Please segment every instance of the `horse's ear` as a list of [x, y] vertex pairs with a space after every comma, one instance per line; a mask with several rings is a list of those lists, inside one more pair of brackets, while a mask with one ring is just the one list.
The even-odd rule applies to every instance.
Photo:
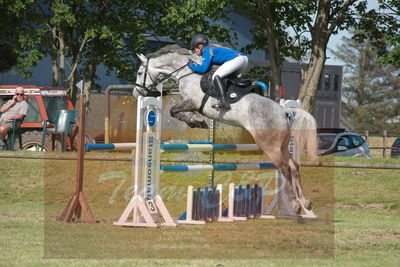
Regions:
[[148, 59], [146, 58], [147, 57], [142, 54], [137, 54], [138, 58], [140, 59], [142, 63], [147, 63]]

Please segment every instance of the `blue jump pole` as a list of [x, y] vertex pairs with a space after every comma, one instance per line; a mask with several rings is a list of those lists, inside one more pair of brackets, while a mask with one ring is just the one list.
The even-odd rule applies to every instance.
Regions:
[[94, 151], [113, 150], [132, 150], [136, 148], [136, 143], [112, 143], [108, 144], [86, 144], [85, 146], [85, 150], [88, 151]]
[[[256, 144], [213, 144], [209, 142], [191, 142], [188, 144], [173, 144], [161, 143], [161, 151], [201, 151], [205, 152], [214, 151], [258, 151], [259, 149]], [[94, 151], [117, 150], [131, 150], [136, 148], [136, 143], [112, 143], [108, 144], [85, 144], [85, 151]]]
[[161, 150], [166, 151], [205, 151], [203, 152], [212, 151], [258, 151], [259, 149], [257, 145], [255, 144], [221, 144], [203, 143], [198, 142], [200, 143], [195, 142], [197, 143], [181, 144], [170, 144], [162, 143], [161, 146]]
[[227, 164], [205, 165], [161, 165], [160, 167], [161, 171], [168, 172], [190, 172], [211, 171], [228, 171], [249, 170], [272, 169], [276, 169], [275, 165], [271, 163], [257, 163], [255, 164]]

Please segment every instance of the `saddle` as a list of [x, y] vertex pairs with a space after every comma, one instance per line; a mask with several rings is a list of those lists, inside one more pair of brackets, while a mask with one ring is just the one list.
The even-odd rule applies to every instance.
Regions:
[[[253, 82], [249, 79], [243, 79], [239, 78], [233, 74], [232, 74], [227, 77], [225, 77], [222, 81], [224, 85], [225, 89], [226, 101], [230, 104], [238, 102], [242, 97], [252, 92], [262, 95], [262, 91], [257, 86], [253, 85]], [[212, 79], [212, 75], [215, 73], [216, 69], [213, 69], [208, 72], [204, 74], [200, 82], [201, 89], [207, 96], [215, 98], [220, 100], [222, 96], [220, 94], [218, 90], [214, 87]]]

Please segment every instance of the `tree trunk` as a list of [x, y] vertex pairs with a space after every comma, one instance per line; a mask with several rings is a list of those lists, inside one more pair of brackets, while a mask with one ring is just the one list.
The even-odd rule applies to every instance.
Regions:
[[270, 97], [274, 100], [279, 103], [281, 97], [280, 93], [282, 86], [281, 74], [282, 68], [282, 59], [281, 61], [279, 46], [277, 38], [275, 36], [275, 24], [274, 26], [275, 21], [273, 20], [271, 7], [269, 1], [262, 0], [258, 2], [259, 5], [262, 11], [265, 15], [264, 20], [265, 20], [266, 38], [267, 36], [268, 46], [269, 58], [271, 69], [271, 82], [272, 84], [270, 90]]
[[65, 88], [68, 88], [69, 92], [69, 95], [72, 103], [75, 105], [77, 100], [77, 88], [75, 82], [76, 84], [77, 78], [78, 67], [80, 60], [80, 58], [89, 41], [89, 34], [86, 32], [83, 38], [82, 42], [79, 47], [70, 48], [72, 52], [70, 53], [72, 54], [71, 59], [71, 69], [69, 75], [64, 80]]
[[278, 59], [275, 58], [273, 59], [270, 58], [271, 70], [271, 86], [270, 90], [271, 90], [270, 95], [271, 99], [272, 99], [279, 103], [279, 102], [281, 98], [281, 93], [282, 83], [281, 76], [282, 66]]
[[52, 85], [53, 87], [57, 87], [59, 86], [58, 84], [59, 78], [58, 73], [59, 75], [57, 60], [57, 52], [56, 52], [54, 47], [52, 47], [50, 52], [51, 60], [52, 78]]
[[317, 16], [314, 24], [311, 30], [312, 44], [310, 60], [306, 70], [302, 72], [301, 85], [298, 97], [301, 101], [303, 109], [311, 113], [313, 111], [316, 94], [323, 70], [326, 59], [326, 49], [332, 30], [328, 28], [330, 9], [330, 0], [320, 0], [319, 3]]
[[[71, 71], [70, 75], [66, 79], [66, 88], [68, 88], [69, 94], [72, 104], [73, 102], [74, 107], [77, 101], [78, 88], [75, 85], [75, 71], [71, 70]], [[72, 58], [72, 65], [74, 65], [76, 61], [76, 57], [74, 55]]]
[[306, 71], [302, 72], [301, 85], [298, 98], [301, 100], [302, 106], [303, 109], [311, 113], [313, 111], [316, 94], [320, 81], [326, 59], [326, 44], [324, 45], [319, 45], [313, 49], [313, 52], [311, 56], [309, 64]]
[[63, 88], [68, 88], [68, 83], [66, 78], [65, 69], [65, 49], [64, 36], [62, 32], [63, 31], [60, 31], [59, 38], [60, 39], [59, 42], [60, 46], [59, 50], [60, 58], [60, 64], [59, 62], [60, 68], [60, 74]]
[[52, 33], [53, 41], [50, 50], [51, 63], [52, 73], [52, 86], [54, 87], [58, 87], [59, 77], [59, 72], [57, 58], [58, 60], [58, 53], [57, 44], [59, 44], [57, 35], [57, 31], [56, 27], [55, 27], [51, 29]]
[[92, 41], [91, 50], [91, 55], [90, 60], [87, 66], [86, 71], [84, 87], [84, 91], [86, 103], [86, 107], [89, 107], [90, 95], [90, 90], [92, 86], [97, 68], [97, 64], [96, 55], [97, 51], [96, 50], [96, 41], [98, 41], [97, 37]]

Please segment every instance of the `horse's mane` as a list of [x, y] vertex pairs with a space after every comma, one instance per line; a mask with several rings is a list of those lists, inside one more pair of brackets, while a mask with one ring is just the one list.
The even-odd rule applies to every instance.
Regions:
[[147, 55], [145, 56], [149, 59], [152, 58], [156, 58], [163, 55], [170, 53], [176, 53], [180, 55], [192, 55], [191, 51], [187, 49], [183, 48], [176, 44], [172, 44], [174, 45], [169, 45], [162, 48], [156, 52]]

